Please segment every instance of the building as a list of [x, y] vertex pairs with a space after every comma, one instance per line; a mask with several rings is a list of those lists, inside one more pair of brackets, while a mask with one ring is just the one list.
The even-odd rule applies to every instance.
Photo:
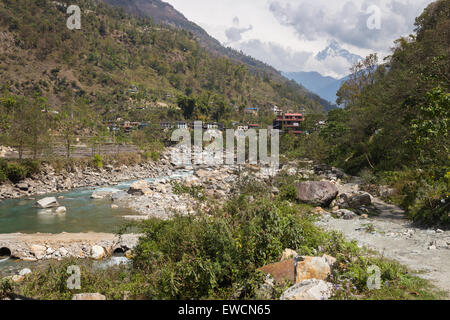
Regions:
[[176, 123], [176, 128], [179, 129], [188, 129], [189, 127], [188, 123], [186, 122], [180, 121]]
[[160, 122], [160, 127], [163, 129], [171, 129], [173, 127], [172, 123], [168, 122], [162, 122], [161, 124]]
[[246, 110], [245, 108], [245, 113], [247, 114], [251, 114], [255, 116], [259, 115], [258, 114], [259, 109], [257, 108], [247, 108]]
[[274, 120], [273, 125], [273, 129], [277, 129], [286, 132], [294, 134], [300, 134], [304, 132], [301, 129], [301, 123], [305, 120], [303, 114], [299, 113], [283, 113], [283, 114], [279, 116]]
[[273, 113], [277, 116], [281, 116], [282, 115], [282, 111], [278, 106], [274, 105], [271, 109]]

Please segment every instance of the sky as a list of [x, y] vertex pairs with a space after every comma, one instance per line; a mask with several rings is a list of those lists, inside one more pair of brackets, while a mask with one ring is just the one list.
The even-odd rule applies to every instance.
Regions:
[[333, 40], [337, 41], [343, 49], [363, 57], [376, 52], [382, 58], [389, 54], [395, 40], [402, 36], [407, 36], [413, 32], [415, 19], [432, 0], [216, 0], [164, 0], [173, 6], [190, 20], [198, 24], [223, 44], [243, 52], [271, 65], [277, 69], [284, 72], [315, 71], [328, 76], [341, 77], [347, 74], [351, 65], [344, 57], [334, 56], [318, 62], [315, 55], [326, 47]]

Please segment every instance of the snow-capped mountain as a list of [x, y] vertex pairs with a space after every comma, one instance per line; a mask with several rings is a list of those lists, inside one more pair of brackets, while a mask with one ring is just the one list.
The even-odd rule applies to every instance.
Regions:
[[352, 65], [359, 61], [359, 60], [364, 59], [360, 56], [352, 53], [347, 50], [342, 48], [338, 42], [334, 40], [331, 40], [328, 46], [323, 50], [318, 53], [315, 58], [320, 61], [323, 61], [329, 58], [341, 57], [344, 58]]

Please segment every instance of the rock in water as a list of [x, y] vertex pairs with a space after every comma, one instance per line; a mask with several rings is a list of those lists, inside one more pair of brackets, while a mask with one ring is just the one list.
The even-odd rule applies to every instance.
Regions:
[[106, 298], [105, 296], [100, 294], [101, 293], [83, 293], [81, 294], [75, 294], [72, 299], [73, 300], [106, 300]]
[[94, 245], [91, 249], [91, 257], [94, 259], [98, 260], [102, 259], [105, 255], [105, 251], [103, 247], [96, 245]]
[[59, 203], [58, 203], [56, 198], [54, 197], [46, 197], [36, 202], [36, 203], [38, 207], [43, 209], [55, 207], [59, 206]]
[[67, 210], [66, 207], [62, 206], [60, 207], [58, 207], [55, 212], [57, 214], [65, 214]]
[[329, 299], [332, 295], [333, 284], [322, 280], [312, 279], [300, 282], [286, 290], [282, 295], [280, 299], [283, 300], [325, 300]]
[[151, 192], [147, 182], [142, 180], [134, 183], [131, 185], [128, 191], [128, 194], [135, 195], [143, 195], [150, 194]]
[[301, 201], [310, 204], [325, 207], [329, 206], [331, 202], [335, 199], [338, 193], [338, 190], [336, 186], [330, 182], [326, 181], [311, 181], [305, 182], [297, 183], [297, 198]]

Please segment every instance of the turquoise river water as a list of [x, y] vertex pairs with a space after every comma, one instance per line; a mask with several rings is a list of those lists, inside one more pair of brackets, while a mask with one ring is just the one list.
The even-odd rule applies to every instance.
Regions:
[[[5, 200], [0, 203], [0, 234], [9, 233], [60, 233], [64, 232], [73, 233], [96, 232], [116, 232], [124, 222], [123, 216], [137, 214], [130, 209], [111, 209], [111, 200], [100, 200], [90, 199], [92, 192], [104, 190], [127, 190], [132, 183], [137, 180], [122, 182], [113, 187], [101, 188], [91, 188], [77, 189], [67, 192], [52, 194], [48, 194], [40, 196], [35, 199], [13, 199]], [[44, 210], [33, 207], [37, 200], [48, 196], [52, 196], [56, 197], [63, 196], [63, 199], [58, 199], [59, 204], [67, 208], [66, 214], [61, 216], [46, 214]], [[180, 171], [171, 176], [167, 176], [151, 179], [144, 179], [150, 182], [160, 179], [177, 179], [193, 173]]]

